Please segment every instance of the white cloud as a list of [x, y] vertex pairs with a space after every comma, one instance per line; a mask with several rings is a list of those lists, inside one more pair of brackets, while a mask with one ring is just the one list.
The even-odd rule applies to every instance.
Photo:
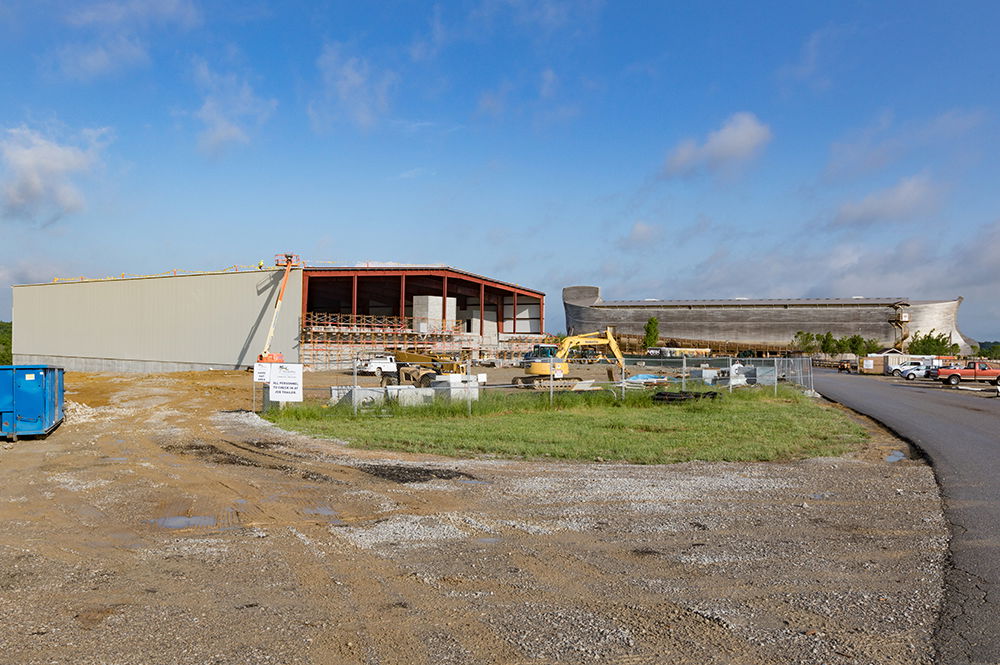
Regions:
[[362, 129], [369, 129], [389, 110], [392, 93], [399, 80], [398, 74], [388, 69], [380, 70], [364, 58], [347, 54], [343, 44], [326, 44], [316, 63], [322, 81], [320, 98], [309, 105], [308, 112], [316, 130], [324, 129], [334, 119], [346, 119]]
[[629, 251], [639, 251], [652, 249], [662, 238], [663, 230], [660, 226], [636, 220], [627, 233], [618, 239], [617, 244], [621, 249]]
[[831, 86], [831, 81], [822, 71], [821, 67], [824, 51], [828, 49], [831, 41], [842, 31], [838, 28], [830, 27], [812, 32], [804, 43], [797, 61], [791, 64], [786, 65], [778, 70], [778, 78], [782, 83], [805, 84], [818, 91], [825, 90]]
[[414, 41], [410, 48], [411, 58], [416, 61], [425, 61], [436, 57], [448, 40], [448, 33], [443, 23], [441, 6], [435, 3], [433, 10], [428, 33]]
[[503, 82], [496, 88], [492, 90], [487, 90], [480, 94], [477, 106], [477, 112], [484, 115], [488, 115], [496, 117], [502, 116], [507, 109], [508, 97], [514, 87], [508, 82]]
[[0, 208], [3, 218], [34, 222], [44, 225], [51, 224], [67, 214], [77, 212], [85, 207], [85, 198], [73, 180], [75, 176], [86, 175], [99, 165], [100, 155], [108, 139], [109, 130], [85, 130], [78, 145], [60, 143], [34, 130], [22, 126], [5, 130], [0, 141], [0, 155], [4, 167], [3, 178], [0, 182]]
[[963, 141], [986, 122], [988, 116], [984, 111], [977, 109], [952, 109], [934, 117], [901, 124], [896, 123], [894, 115], [890, 110], [882, 111], [871, 124], [831, 144], [829, 160], [825, 170], [825, 178], [848, 179], [880, 170], [914, 152], [923, 149], [946, 153], [960, 147]]
[[556, 91], [558, 84], [558, 77], [552, 68], [547, 68], [540, 74], [539, 96], [543, 99], [550, 99], [555, 96]]
[[234, 74], [217, 74], [203, 60], [195, 60], [195, 80], [205, 95], [203, 104], [193, 115], [204, 123], [204, 128], [198, 138], [199, 149], [211, 156], [217, 156], [230, 146], [237, 143], [249, 144], [248, 125], [259, 126], [266, 122], [277, 106], [277, 100], [258, 97], [248, 81]]
[[61, 48], [56, 55], [56, 64], [60, 72], [67, 78], [80, 81], [88, 81], [102, 76], [148, 64], [149, 56], [146, 47], [142, 41], [137, 38], [119, 35], [98, 42], [70, 44]]
[[75, 9], [66, 17], [69, 23], [79, 26], [106, 26], [139, 25], [171, 23], [188, 28], [197, 26], [201, 21], [201, 15], [195, 3], [190, 0], [127, 0], [113, 1], [109, 1], [85, 3]]
[[718, 130], [711, 132], [702, 143], [690, 138], [683, 141], [672, 150], [666, 161], [665, 172], [667, 176], [689, 175], [704, 169], [715, 171], [728, 169], [750, 160], [757, 155], [772, 138], [772, 133], [770, 127], [760, 122], [754, 114], [749, 112], [738, 112], [729, 117]]
[[892, 187], [874, 192], [859, 201], [843, 203], [835, 215], [832, 223], [833, 227], [862, 227], [882, 222], [893, 221], [904, 221], [911, 217], [923, 215], [937, 206], [942, 189], [926, 175], [920, 174], [902, 180]]

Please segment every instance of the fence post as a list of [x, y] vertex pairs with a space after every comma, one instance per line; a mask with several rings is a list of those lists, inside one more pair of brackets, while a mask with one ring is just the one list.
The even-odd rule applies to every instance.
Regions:
[[353, 415], [357, 416], [358, 387], [357, 372], [359, 358], [357, 352], [354, 357], [353, 368], [353, 379], [352, 402]]
[[774, 379], [774, 396], [777, 397], [778, 391], [778, 372], [779, 374], [778, 366], [779, 358], [775, 357], [773, 361]]
[[550, 355], [549, 360], [550, 369], [549, 376], [549, 399], [550, 409], [553, 405], [554, 385], [554, 374], [555, 370], [554, 365], [554, 359]]
[[728, 373], [729, 377], [728, 382], [728, 389], [729, 393], [732, 393], [733, 385], [733, 364], [731, 356], [727, 358], [728, 364]]
[[687, 364], [686, 359], [687, 361], [687, 356], [682, 354], [682, 376], [681, 374], [682, 391], [686, 391], [686, 384]]

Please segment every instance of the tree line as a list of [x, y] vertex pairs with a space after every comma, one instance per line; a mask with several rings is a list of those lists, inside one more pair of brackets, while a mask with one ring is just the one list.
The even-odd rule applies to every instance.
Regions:
[[[836, 338], [829, 331], [823, 334], [800, 331], [793, 336], [792, 347], [805, 354], [820, 352], [831, 355], [849, 353], [860, 356], [879, 351], [882, 347], [882, 342], [872, 338], [866, 339], [857, 334]], [[910, 340], [906, 348], [907, 353], [915, 355], [960, 355], [960, 345], [952, 342], [946, 333], [936, 333], [933, 329], [923, 335], [917, 333]]]

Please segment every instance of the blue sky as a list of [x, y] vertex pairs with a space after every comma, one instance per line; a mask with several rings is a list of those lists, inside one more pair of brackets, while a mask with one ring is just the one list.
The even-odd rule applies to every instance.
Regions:
[[11, 283], [48, 281], [56, 276], [136, 274], [248, 264], [291, 250], [310, 260], [350, 264], [365, 260], [447, 264], [547, 291], [550, 331], [562, 329], [561, 287], [572, 284], [601, 285], [607, 298], [894, 296], [941, 299], [964, 295], [959, 327], [977, 339], [1000, 339], [1000, 159], [1000, 51], [994, 45], [1000, 10], [996, 3], [847, 2], [659, 3], [540, 0], [483, 0], [467, 2], [203, 2], [198, 0], [0, 1], [0, 319], [9, 317]]

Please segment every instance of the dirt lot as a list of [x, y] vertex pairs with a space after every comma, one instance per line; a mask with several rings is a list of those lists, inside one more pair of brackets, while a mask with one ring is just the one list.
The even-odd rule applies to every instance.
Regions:
[[[0, 449], [0, 659], [2, 663], [719, 663], [929, 663], [947, 536], [932, 472], [921, 461], [900, 458], [904, 446], [876, 428], [871, 448], [855, 456], [787, 464], [686, 464], [667, 467], [442, 459], [349, 450], [338, 444], [280, 432], [249, 413], [250, 378], [241, 372], [165, 375], [67, 375], [68, 421], [47, 439], [18, 442]], [[331, 377], [311, 375], [316, 386]]]

